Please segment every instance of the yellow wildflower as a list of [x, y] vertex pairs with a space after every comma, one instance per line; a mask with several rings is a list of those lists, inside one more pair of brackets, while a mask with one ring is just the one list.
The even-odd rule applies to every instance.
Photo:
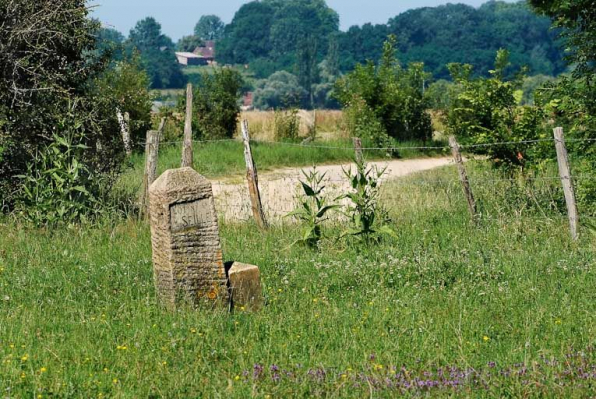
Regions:
[[234, 379], [236, 381], [240, 380], [240, 376], [238, 375], [236, 375]]
[[28, 360], [28, 356], [27, 354], [21, 357], [21, 361], [25, 362], [26, 361]]
[[47, 372], [47, 368], [46, 367], [42, 367], [40, 370], [40, 373], [44, 373]]
[[483, 337], [484, 342], [486, 342], [490, 341], [490, 337], [486, 336]]

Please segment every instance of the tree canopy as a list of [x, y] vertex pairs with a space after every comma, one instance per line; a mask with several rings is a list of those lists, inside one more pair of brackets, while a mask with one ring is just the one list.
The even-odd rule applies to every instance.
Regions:
[[194, 31], [195, 36], [202, 40], [219, 40], [223, 36], [225, 25], [219, 17], [215, 15], [206, 15], [202, 16], [196, 25]]
[[136, 26], [131, 30], [127, 44], [131, 51], [135, 49], [139, 51], [144, 68], [148, 74], [152, 88], [156, 89], [167, 88], [178, 88], [183, 86], [185, 82], [185, 78], [178, 63], [174, 52], [175, 46], [171, 39], [162, 33], [160, 24], [153, 18], [147, 18], [138, 22]]

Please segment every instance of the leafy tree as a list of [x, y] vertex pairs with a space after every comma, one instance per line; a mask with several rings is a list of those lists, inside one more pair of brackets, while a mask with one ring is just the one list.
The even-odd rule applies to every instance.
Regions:
[[[596, 145], [593, 141], [596, 137], [596, 88], [594, 84], [596, 73], [596, 8], [593, 0], [529, 0], [534, 8], [552, 18], [556, 27], [565, 41], [568, 49], [567, 60], [575, 66], [571, 76], [563, 76], [556, 82], [546, 84], [547, 90], [536, 91], [537, 102], [544, 106], [550, 117], [557, 125], [566, 127], [566, 137], [580, 140], [568, 142], [568, 147], [574, 154], [578, 154], [574, 167], [574, 174], [592, 174], [596, 166]], [[576, 193], [580, 204], [585, 212], [596, 216], [596, 182], [592, 180], [578, 180], [576, 184]]]
[[274, 16], [275, 8], [271, 5], [267, 3], [254, 1], [243, 5], [235, 15], [234, 19], [225, 29], [224, 38], [217, 44], [217, 58], [221, 63], [236, 64], [246, 64], [255, 59], [268, 56], [271, 49], [271, 44], [269, 38], [270, 31]]
[[161, 25], [153, 18], [147, 18], [138, 22], [134, 29], [131, 30], [128, 41], [129, 51], [137, 50], [140, 54], [142, 64], [148, 75], [151, 83], [151, 87], [155, 89], [170, 88], [179, 88], [183, 86], [186, 81], [174, 52], [174, 44], [170, 38], [162, 34], [161, 29]]
[[10, 210], [16, 205], [24, 206], [36, 222], [49, 222], [49, 211], [56, 212], [65, 220], [79, 221], [90, 209], [97, 210], [100, 202], [108, 191], [122, 165], [124, 151], [116, 114], [116, 98], [98, 89], [94, 82], [105, 72], [110, 64], [103, 51], [98, 51], [99, 23], [89, 18], [89, 11], [84, 0], [24, 0], [16, 2], [1, 2], [0, 42], [3, 46], [0, 55], [0, 179], [0, 202], [3, 210]]
[[238, 103], [241, 93], [241, 89], [243, 84], [241, 75], [235, 70], [228, 68], [215, 69], [212, 73], [202, 73], [200, 83], [196, 89], [194, 95], [194, 110], [193, 123], [197, 138], [207, 139], [232, 138], [236, 131], [240, 108]]
[[203, 40], [198, 37], [199, 36], [192, 35], [188, 36], [183, 36], [178, 42], [176, 46], [178, 51], [185, 52], [193, 52], [196, 48], [201, 46], [204, 44]]
[[335, 94], [344, 107], [348, 108], [356, 106], [364, 111], [364, 116], [369, 119], [371, 111], [384, 129], [385, 134], [399, 140], [407, 140], [412, 139], [427, 140], [432, 137], [432, 132], [430, 116], [427, 112], [428, 106], [427, 100], [423, 94], [423, 82], [429, 79], [421, 63], [413, 63], [406, 69], [401, 67], [396, 56], [396, 38], [392, 35], [384, 45], [383, 55], [377, 66], [371, 61], [364, 65], [357, 65], [355, 70], [337, 81]]
[[[329, 45], [329, 38], [339, 32], [339, 18], [336, 12], [327, 6], [324, 0], [264, 0], [251, 2], [242, 6], [235, 16], [231, 24], [226, 27], [224, 38], [218, 43], [217, 52], [218, 61], [230, 64], [251, 64], [255, 61], [260, 60], [259, 66], [265, 65], [263, 59], [271, 60], [267, 65], [268, 70], [286, 70], [290, 71], [297, 65], [299, 48], [306, 37], [317, 38], [316, 64], [322, 60]], [[257, 75], [266, 76], [261, 71], [257, 70]], [[275, 64], [274, 68], [270, 68], [270, 63]]]
[[319, 72], [317, 58], [317, 40], [313, 37], [305, 37], [300, 42], [297, 51], [297, 61], [296, 65], [297, 75], [300, 84], [308, 94], [308, 99], [307, 108], [312, 108], [314, 105], [314, 86], [319, 80]]
[[309, 95], [300, 84], [298, 78], [294, 75], [288, 72], [280, 71], [271, 75], [268, 79], [257, 82], [254, 97], [254, 104], [257, 109], [273, 109], [293, 107], [297, 106]]
[[472, 78], [472, 69], [471, 65], [453, 64], [449, 66], [453, 79], [459, 87], [459, 92], [452, 102], [447, 119], [449, 133], [457, 136], [463, 144], [482, 145], [474, 148], [474, 152], [490, 157], [496, 165], [508, 167], [522, 167], [532, 163], [535, 155], [533, 147], [522, 143], [518, 145], [497, 144], [507, 142], [520, 142], [541, 138], [541, 123], [543, 114], [540, 108], [518, 105], [516, 94], [523, 82], [523, 71], [511, 80], [505, 80], [505, 72], [509, 64], [509, 52], [501, 49], [497, 54], [494, 68], [490, 72], [490, 78]]
[[97, 37], [96, 50], [97, 56], [100, 57], [107, 54], [113, 61], [120, 61], [124, 58], [123, 45], [125, 38], [119, 31], [109, 28], [102, 28], [98, 30], [96, 37]]
[[194, 29], [194, 35], [198, 38], [205, 41], [212, 41], [221, 39], [224, 33], [225, 25], [219, 17], [215, 15], [205, 15], [200, 18]]

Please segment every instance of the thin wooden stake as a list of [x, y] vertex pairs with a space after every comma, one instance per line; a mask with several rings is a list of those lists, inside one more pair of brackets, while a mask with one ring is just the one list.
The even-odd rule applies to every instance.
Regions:
[[121, 111], [118, 108], [117, 113], [117, 117], [120, 127], [125, 150], [127, 156], [131, 156], [132, 152], [131, 140], [130, 135], [130, 117], [128, 111], [123, 115]]
[[158, 131], [147, 131], [145, 153], [146, 160], [144, 175], [142, 200], [141, 204], [142, 206], [141, 213], [148, 216], [149, 210], [149, 188], [156, 179], [157, 177], [157, 170], [160, 136]]
[[166, 118], [167, 117], [162, 117], [158, 128], [159, 140], [161, 141], [163, 137], [163, 133], [165, 128]]
[[244, 152], [247, 170], [247, 180], [253, 215], [258, 226], [262, 229], [267, 229], [268, 226], [263, 209], [258, 184], [258, 178], [257, 169], [252, 155], [252, 151], [250, 145], [250, 138], [247, 120], [242, 120], [242, 134], [244, 146]]
[[362, 143], [361, 139], [356, 137], [353, 139], [356, 161], [358, 164], [362, 164], [364, 160], [363, 154]]
[[454, 159], [457, 165], [460, 179], [467, 202], [469, 211], [473, 219], [475, 219], [477, 215], [477, 209], [476, 204], [470, 185], [467, 173], [460, 150], [459, 144], [454, 136], [449, 136], [449, 142], [452, 152]]
[[573, 183], [570, 171], [567, 148], [565, 144], [563, 128], [559, 127], [554, 129], [554, 135], [558, 164], [559, 172], [564, 192], [568, 213], [571, 235], [573, 240], [578, 240], [578, 227], [579, 217], [576, 202]]
[[192, 119], [193, 97], [193, 93], [192, 84], [187, 84], [186, 109], [186, 113], [184, 133], [183, 149], [182, 160], [182, 167], [193, 167], [192, 135]]

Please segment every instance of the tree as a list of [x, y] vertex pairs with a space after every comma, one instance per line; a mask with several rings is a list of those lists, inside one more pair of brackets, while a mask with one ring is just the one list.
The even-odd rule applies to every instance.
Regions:
[[206, 15], [202, 16], [196, 25], [194, 31], [194, 35], [200, 39], [206, 41], [215, 41], [221, 39], [224, 33], [225, 25], [219, 17], [215, 15]]
[[109, 28], [101, 28], [97, 33], [97, 39], [96, 48], [97, 56], [100, 57], [107, 54], [112, 60], [119, 61], [124, 58], [123, 45], [125, 38], [119, 31]]
[[181, 38], [178, 42], [176, 46], [178, 51], [185, 52], [194, 52], [196, 48], [204, 45], [203, 40], [198, 37], [194, 35], [186, 36]]
[[116, 114], [116, 97], [97, 89], [95, 82], [105, 73], [111, 62], [103, 51], [98, 51], [98, 38], [101, 34], [99, 23], [90, 19], [85, 0], [23, 0], [16, 2], [1, 2], [0, 42], [3, 46], [0, 55], [0, 202], [3, 211], [18, 207], [24, 216], [29, 215], [37, 222], [58, 221], [75, 221], [101, 210], [101, 199], [105, 197], [121, 168], [124, 151]]
[[308, 94], [308, 103], [306, 108], [310, 108], [314, 107], [314, 85], [318, 83], [320, 77], [319, 75], [317, 51], [317, 39], [313, 37], [304, 37], [299, 43], [297, 51], [297, 59], [296, 64], [297, 76], [300, 84]]
[[276, 109], [296, 107], [300, 105], [304, 98], [307, 98], [308, 94], [300, 84], [298, 78], [294, 75], [288, 72], [280, 71], [273, 74], [267, 79], [257, 82], [254, 97], [254, 104], [257, 109]]
[[134, 29], [131, 30], [128, 41], [129, 53], [136, 49], [140, 54], [142, 64], [149, 77], [151, 83], [151, 87], [155, 89], [170, 88], [179, 88], [183, 86], [186, 80], [178, 63], [174, 51], [174, 45], [170, 38], [161, 33], [161, 25], [153, 18], [147, 18], [138, 22]]
[[[431, 120], [427, 112], [428, 104], [423, 92], [423, 82], [430, 79], [430, 75], [424, 72], [424, 65], [420, 63], [412, 63], [406, 69], [402, 68], [396, 56], [396, 37], [391, 35], [384, 45], [383, 55], [377, 65], [371, 61], [364, 65], [357, 65], [354, 71], [338, 80], [335, 89], [335, 96], [350, 113], [354, 114], [354, 119], [358, 119], [358, 114], [362, 114], [362, 120], [378, 120], [372, 125], [381, 127], [384, 134], [399, 140], [429, 140], [432, 136]], [[380, 136], [373, 139], [379, 144], [385, 139], [376, 126], [374, 132]], [[359, 126], [359, 122], [354, 126]]]
[[241, 75], [236, 71], [230, 68], [220, 68], [210, 74], [206, 72], [201, 74], [201, 79], [199, 84], [194, 93], [194, 108], [193, 123], [197, 138], [207, 139], [232, 138], [236, 131], [240, 108], [238, 102], [241, 94], [241, 90], [243, 83]]
[[515, 93], [521, 88], [524, 76], [523, 70], [513, 79], [506, 79], [506, 70], [509, 66], [509, 52], [501, 49], [497, 54], [494, 66], [489, 73], [490, 77], [473, 78], [471, 65], [452, 64], [448, 65], [454, 81], [458, 87], [458, 93], [452, 101], [447, 118], [447, 129], [449, 133], [458, 136], [461, 143], [478, 145], [472, 151], [489, 157], [497, 165], [509, 168], [526, 166], [533, 162], [535, 156], [533, 148], [525, 144], [497, 144], [507, 142], [520, 142], [539, 139], [541, 132], [542, 109], [520, 105]]

